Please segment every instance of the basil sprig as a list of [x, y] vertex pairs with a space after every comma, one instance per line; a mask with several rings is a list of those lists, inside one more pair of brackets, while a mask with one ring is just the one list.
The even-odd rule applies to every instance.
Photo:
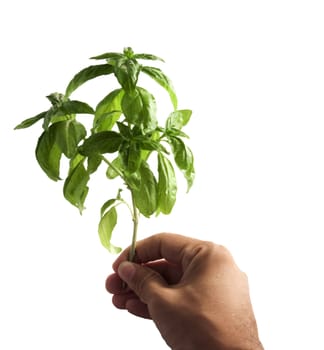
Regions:
[[[176, 94], [170, 79], [164, 74], [160, 68], [143, 65], [141, 61], [164, 61], [160, 58], [150, 54], [135, 54], [131, 48], [125, 48], [123, 53], [109, 52], [91, 58], [95, 60], [105, 60], [103, 64], [92, 65], [83, 69], [73, 76], [68, 84], [64, 94], [56, 93], [47, 96], [51, 104], [49, 109], [23, 121], [14, 129], [24, 129], [42, 120], [42, 132], [38, 139], [35, 153], [38, 164], [50, 179], [55, 181], [64, 179], [63, 196], [82, 213], [89, 188], [89, 182], [91, 175], [101, 168], [105, 168], [107, 180], [112, 180], [120, 176], [131, 195], [131, 204], [122, 197], [122, 189], [118, 189], [116, 198], [110, 198], [102, 205], [98, 230], [102, 245], [114, 253], [122, 250], [111, 243], [112, 233], [117, 223], [119, 205], [128, 205], [133, 222], [132, 249], [130, 255], [130, 261], [134, 257], [139, 215], [149, 217], [154, 214], [170, 214], [176, 202], [177, 188], [177, 168], [183, 175], [189, 191], [193, 183], [195, 173], [193, 153], [184, 141], [189, 137], [183, 131], [183, 127], [189, 122], [192, 112], [186, 109], [177, 109], [178, 102]], [[115, 77], [120, 87], [102, 95], [95, 109], [85, 102], [71, 99], [72, 93], [89, 80], [106, 75], [110, 75]], [[165, 89], [170, 98], [172, 109], [163, 126], [159, 125], [157, 117], [157, 105], [155, 97], [143, 87], [138, 85], [140, 73], [144, 73]], [[92, 127], [89, 131], [76, 117], [81, 114], [87, 114], [93, 117]], [[61, 175], [61, 162], [63, 158], [69, 159], [69, 168], [66, 175]], [[158, 169], [151, 169], [153, 163]]]

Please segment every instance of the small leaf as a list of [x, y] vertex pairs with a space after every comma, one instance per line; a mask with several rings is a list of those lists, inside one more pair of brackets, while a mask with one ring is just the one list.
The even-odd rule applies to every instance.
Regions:
[[140, 70], [140, 66], [136, 60], [134, 59], [123, 58], [118, 60], [117, 60], [114, 66], [114, 72], [117, 79], [120, 84], [126, 92], [131, 92], [135, 89], [137, 82]]
[[52, 128], [47, 129], [49, 130], [43, 132], [38, 141], [35, 152], [36, 158], [39, 164], [42, 169], [50, 179], [56, 181], [60, 179], [59, 175], [60, 169], [60, 163], [62, 152], [58, 146], [56, 142], [56, 137], [55, 133]]
[[120, 156], [118, 154], [118, 157], [114, 159], [111, 163], [111, 166], [108, 166], [108, 168], [106, 174], [107, 178], [112, 179], [113, 179], [120, 175], [119, 174], [116, 170], [121, 170], [122, 166], [122, 160]]
[[14, 128], [15, 130], [20, 129], [21, 129], [29, 127], [34, 124], [38, 121], [44, 118], [47, 112], [48, 111], [45, 111], [33, 117], [29, 118], [25, 120], [19, 124]]
[[168, 214], [171, 212], [176, 200], [177, 186], [176, 178], [175, 174], [174, 169], [170, 161], [159, 152], [158, 159], [158, 210], [164, 214]]
[[99, 223], [98, 231], [101, 243], [109, 252], [115, 254], [120, 252], [121, 248], [114, 246], [111, 242], [112, 233], [117, 223], [117, 212], [114, 206], [108, 211], [107, 211], [103, 217], [101, 219]]
[[172, 103], [175, 110], [177, 107], [177, 97], [175, 92], [171, 81], [159, 68], [153, 67], [141, 67], [141, 71], [142, 71], [148, 75], [166, 90], [169, 94]]
[[121, 53], [111, 52], [107, 53], [106, 53], [92, 57], [89, 59], [94, 59], [98, 60], [103, 59], [115, 59], [113, 60], [119, 59], [124, 57], [125, 56]]
[[88, 173], [84, 167], [83, 162], [79, 162], [77, 166], [72, 170], [68, 176], [65, 181], [63, 190], [64, 196], [71, 204], [76, 206], [79, 210], [81, 214], [84, 208], [84, 204], [89, 188], [86, 186], [90, 178]]
[[122, 109], [127, 121], [138, 126], [143, 129], [147, 132], [151, 131], [155, 129], [157, 125], [156, 114], [156, 102], [154, 96], [152, 95], [146, 90], [142, 88], [138, 87], [133, 93], [126, 93], [122, 100]]
[[55, 108], [51, 107], [53, 108], [51, 108], [46, 112], [43, 123], [43, 128], [45, 131], [48, 130], [50, 124], [52, 119], [52, 117], [55, 113]]
[[66, 97], [69, 97], [73, 91], [74, 91], [80, 86], [87, 81], [97, 77], [99, 76], [106, 75], [113, 73], [114, 70], [112, 65], [108, 64], [101, 64], [103, 65], [98, 65], [90, 66], [82, 70], [74, 76], [67, 86], [65, 94]]
[[145, 136], [134, 137], [133, 141], [137, 142], [142, 150], [157, 151], [161, 151], [167, 154], [168, 154], [168, 152], [164, 146], [158, 141], [153, 139], [151, 139], [145, 135]]
[[61, 106], [56, 110], [53, 116], [57, 117], [58, 116], [62, 116], [74, 114], [94, 114], [94, 112], [93, 108], [86, 103], [80, 101], [74, 100], [68, 100], [70, 101], [63, 102]]
[[158, 60], [163, 62], [165, 61], [161, 58], [157, 56], [150, 54], [146, 54], [140, 53], [142, 54], [135, 54], [132, 56], [136, 59], [154, 60]]
[[67, 100], [64, 95], [64, 94], [56, 92], [55, 92], [46, 96], [46, 97], [51, 103], [53, 107], [59, 107], [63, 102]]
[[191, 110], [176, 110], [171, 113], [167, 119], [166, 124], [166, 128], [169, 129], [173, 129], [173, 128], [181, 130], [183, 126], [184, 126], [189, 122], [192, 112]]
[[187, 190], [188, 192], [193, 183], [195, 175], [194, 163], [194, 159], [193, 154], [189, 147], [188, 148], [180, 138], [172, 137], [170, 139], [175, 161], [178, 167], [183, 173], [187, 181]]
[[79, 148], [81, 154], [88, 156], [95, 153], [103, 154], [106, 153], [112, 153], [116, 152], [119, 148], [122, 142], [122, 138], [119, 133], [112, 131], [103, 131], [94, 134], [87, 138], [84, 142]]
[[107, 210], [108, 209], [114, 204], [115, 204], [117, 200], [115, 197], [114, 199], [110, 199], [103, 204], [101, 208], [100, 213], [101, 217], [104, 216], [104, 215]]
[[138, 188], [131, 188], [135, 201], [137, 207], [142, 214], [147, 217], [151, 215], [156, 211], [157, 207], [157, 182], [154, 175], [147, 164], [148, 163], [142, 162], [140, 167], [138, 171], [140, 178], [140, 184]]

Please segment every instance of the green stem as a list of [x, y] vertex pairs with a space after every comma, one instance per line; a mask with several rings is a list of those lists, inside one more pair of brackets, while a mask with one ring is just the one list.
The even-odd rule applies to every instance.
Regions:
[[136, 245], [138, 226], [139, 218], [138, 211], [136, 207], [134, 195], [133, 194], [131, 190], [132, 202], [133, 211], [132, 209], [133, 215], [132, 219], [133, 221], [133, 230], [132, 241], [129, 256], [129, 261], [133, 262], [135, 257], [136, 251]]

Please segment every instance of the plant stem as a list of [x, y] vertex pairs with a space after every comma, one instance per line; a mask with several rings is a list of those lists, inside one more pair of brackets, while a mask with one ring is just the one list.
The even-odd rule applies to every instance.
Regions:
[[132, 221], [133, 219], [133, 230], [132, 241], [130, 250], [129, 257], [128, 256], [129, 261], [133, 262], [135, 257], [136, 251], [136, 245], [138, 226], [139, 218], [138, 211], [136, 207], [134, 195], [133, 194], [131, 190], [132, 201], [133, 213]]

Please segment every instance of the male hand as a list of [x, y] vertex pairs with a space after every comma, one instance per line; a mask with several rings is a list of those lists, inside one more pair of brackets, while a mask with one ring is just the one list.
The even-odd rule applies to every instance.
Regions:
[[136, 248], [136, 259], [135, 263], [126, 262], [130, 249], [125, 250], [113, 264], [114, 274], [108, 277], [106, 283], [107, 290], [113, 294], [113, 303], [117, 308], [126, 309], [134, 315], [153, 320], [167, 344], [174, 350], [262, 350], [263, 348], [259, 340], [256, 322], [251, 304], [247, 277], [237, 266], [228, 250], [222, 246], [213, 243], [190, 238], [184, 236], [164, 233], [155, 235], [138, 242]]

